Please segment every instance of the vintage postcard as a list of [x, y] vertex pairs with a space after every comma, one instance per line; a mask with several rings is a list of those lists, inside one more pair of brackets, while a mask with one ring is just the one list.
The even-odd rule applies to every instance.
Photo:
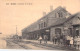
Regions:
[[0, 0], [0, 49], [16, 49], [23, 50], [21, 49], [30, 50], [57, 50], [61, 51], [59, 50], [70, 51], [80, 51], [80, 0]]

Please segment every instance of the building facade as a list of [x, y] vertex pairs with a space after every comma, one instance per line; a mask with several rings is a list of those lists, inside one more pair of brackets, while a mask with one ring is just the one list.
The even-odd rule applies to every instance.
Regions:
[[74, 14], [76, 15], [72, 15], [67, 11], [66, 10], [66, 9], [62, 7], [59, 7], [57, 8], [44, 16], [40, 19], [29, 26], [23, 29], [22, 32], [22, 37], [26, 39], [32, 39], [30, 40], [34, 39], [38, 39], [40, 35], [44, 40], [44, 38], [45, 34], [48, 38], [48, 40], [52, 41], [54, 37], [58, 37], [56, 38], [63, 36], [69, 35], [70, 36], [74, 36], [72, 37], [77, 36], [79, 36], [80, 34], [80, 13]]
[[59, 36], [57, 37], [65, 36], [76, 37], [80, 36], [80, 13], [78, 13], [70, 16], [64, 20], [65, 19], [59, 20], [55, 23], [53, 24], [56, 24], [51, 27], [51, 37], [50, 35], [51, 39], [52, 42], [53, 37]]

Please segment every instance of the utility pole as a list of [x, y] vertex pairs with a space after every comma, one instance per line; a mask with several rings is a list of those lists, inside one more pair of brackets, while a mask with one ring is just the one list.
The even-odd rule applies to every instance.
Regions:
[[16, 39], [18, 39], [17, 27], [17, 24], [16, 27]]
[[16, 36], [17, 34], [17, 24], [16, 26]]

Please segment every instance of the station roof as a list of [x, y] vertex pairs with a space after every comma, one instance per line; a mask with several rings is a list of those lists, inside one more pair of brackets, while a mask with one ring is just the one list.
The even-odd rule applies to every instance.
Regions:
[[52, 24], [54, 25], [50, 25], [52, 26], [50, 27], [59, 25], [63, 24], [68, 21], [75, 17], [77, 17], [77, 15], [80, 15], [80, 12], [79, 12], [75, 14], [70, 16], [67, 18], [63, 18], [58, 20], [54, 23]]

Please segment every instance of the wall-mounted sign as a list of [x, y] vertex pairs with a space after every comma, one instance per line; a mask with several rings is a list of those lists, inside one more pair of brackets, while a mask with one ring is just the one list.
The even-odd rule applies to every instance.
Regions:
[[77, 27], [76, 30], [79, 30]]
[[49, 32], [49, 30], [44, 30], [47, 32]]

